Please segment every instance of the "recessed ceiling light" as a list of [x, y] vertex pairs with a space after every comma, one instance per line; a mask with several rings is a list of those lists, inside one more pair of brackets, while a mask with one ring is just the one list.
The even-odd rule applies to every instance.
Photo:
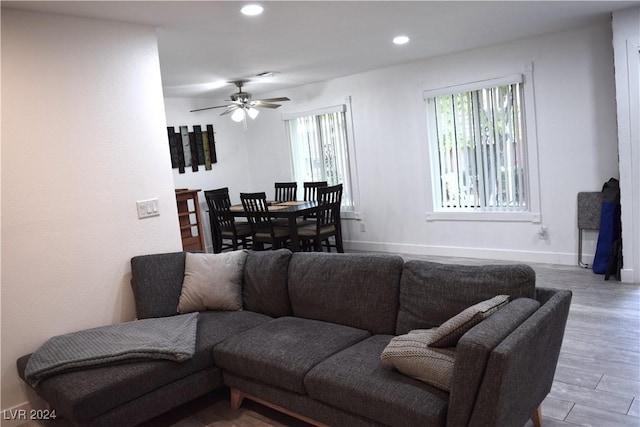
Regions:
[[402, 45], [408, 43], [410, 39], [406, 36], [398, 36], [393, 39], [393, 43], [397, 45]]
[[250, 4], [245, 6], [241, 9], [241, 13], [248, 16], [255, 16], [261, 14], [263, 11], [263, 7], [257, 4]]

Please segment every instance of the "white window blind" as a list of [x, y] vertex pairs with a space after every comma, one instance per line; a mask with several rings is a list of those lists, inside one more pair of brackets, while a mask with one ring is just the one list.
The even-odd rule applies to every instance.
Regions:
[[346, 210], [353, 210], [354, 203], [351, 182], [349, 152], [347, 137], [347, 126], [344, 106], [340, 106], [306, 113], [284, 116], [291, 146], [294, 177], [300, 187], [307, 181], [327, 181], [328, 185], [343, 184], [343, 192], [342, 207]]
[[432, 166], [438, 171], [438, 179], [434, 186], [436, 210], [445, 211], [528, 211], [527, 166], [525, 143], [523, 103], [523, 85], [521, 76], [510, 76], [505, 78], [473, 83], [456, 87], [454, 92], [449, 88], [423, 92], [428, 104], [431, 140], [433, 157], [437, 160]]

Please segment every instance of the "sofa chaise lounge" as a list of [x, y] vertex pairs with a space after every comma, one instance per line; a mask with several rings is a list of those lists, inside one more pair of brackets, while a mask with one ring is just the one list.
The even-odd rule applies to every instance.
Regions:
[[[244, 398], [253, 399], [317, 425], [348, 426], [523, 426], [531, 417], [538, 426], [541, 421], [539, 406], [551, 388], [571, 300], [571, 292], [535, 286], [535, 272], [526, 265], [488, 266], [449, 265], [423, 261], [405, 261], [392, 255], [298, 253], [282, 250], [247, 253], [242, 276], [242, 311], [200, 311], [194, 357], [184, 362], [155, 360], [96, 367], [59, 374], [41, 381], [34, 390], [60, 414], [77, 426], [133, 426], [223, 386], [230, 388], [232, 407], [240, 407]], [[395, 336], [439, 326], [470, 306], [498, 295], [508, 295], [510, 302], [466, 332], [457, 343], [448, 390], [443, 390], [381, 364], [381, 354]], [[185, 274], [185, 252], [139, 256], [132, 259], [132, 283], [138, 319], [176, 316]], [[31, 354], [17, 360], [21, 378]]]

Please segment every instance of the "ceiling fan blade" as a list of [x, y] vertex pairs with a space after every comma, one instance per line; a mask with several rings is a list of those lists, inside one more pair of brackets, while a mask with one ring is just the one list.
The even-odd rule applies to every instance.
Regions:
[[268, 102], [266, 103], [273, 102], [278, 102], [289, 101], [291, 100], [287, 97], [281, 97], [277, 98], [272, 98], [255, 100], [255, 101], [262, 102]]
[[269, 108], [273, 109], [281, 107], [281, 105], [280, 104], [276, 104], [260, 102], [255, 102], [252, 106], [256, 108]]
[[194, 112], [201, 111], [218, 108], [229, 107], [229, 105], [221, 105], [219, 106], [215, 106], [203, 108], [198, 109], [190, 110], [190, 112]]
[[239, 107], [235, 105], [230, 105], [232, 106], [228, 106], [228, 109], [224, 111], [224, 112], [219, 115], [223, 116], [221, 115], [226, 115], [231, 113], [239, 108]]

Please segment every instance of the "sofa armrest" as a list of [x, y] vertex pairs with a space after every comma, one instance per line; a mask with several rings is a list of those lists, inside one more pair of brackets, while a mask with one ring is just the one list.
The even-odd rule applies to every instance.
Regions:
[[538, 301], [527, 298], [520, 298], [511, 302], [470, 330], [458, 341], [456, 352], [456, 359], [452, 376], [447, 423], [447, 427], [464, 427], [468, 425], [491, 352], [498, 345], [511, 333], [535, 312], [541, 306]]
[[[543, 305], [508, 336], [491, 352], [470, 420], [469, 426], [502, 426], [507, 427], [525, 424], [542, 402], [551, 389], [562, 342], [572, 295], [570, 291], [558, 290]], [[544, 290], [545, 297], [550, 295], [549, 291]]]

